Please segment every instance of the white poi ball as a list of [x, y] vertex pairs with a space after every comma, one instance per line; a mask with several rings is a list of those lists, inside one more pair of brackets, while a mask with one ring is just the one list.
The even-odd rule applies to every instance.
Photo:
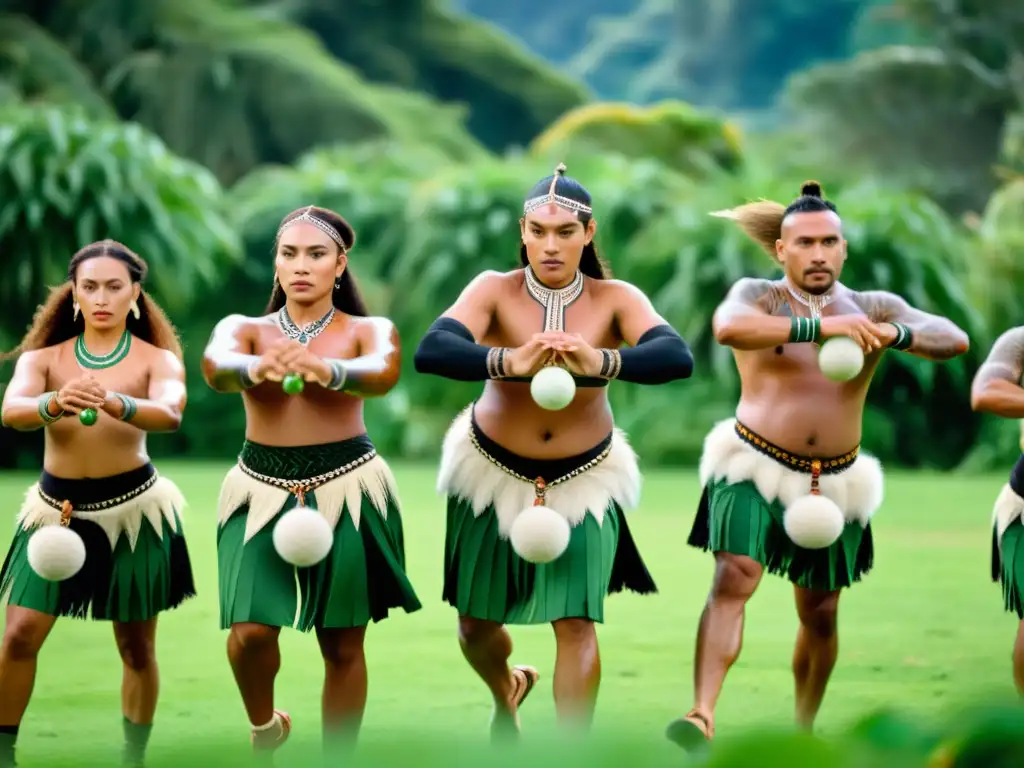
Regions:
[[833, 381], [842, 382], [849, 381], [859, 374], [864, 364], [864, 354], [859, 344], [849, 337], [845, 336], [836, 336], [827, 340], [821, 345], [818, 356], [818, 362], [820, 369], [825, 376]]
[[58, 525], [44, 525], [36, 530], [29, 539], [27, 547], [27, 558], [30, 566], [34, 572], [47, 581], [58, 582], [66, 580], [77, 574], [83, 568], [86, 558], [86, 548], [81, 536], [70, 528]]
[[822, 549], [831, 546], [841, 535], [845, 526], [845, 518], [838, 506], [830, 499], [822, 495], [810, 494], [797, 499], [785, 509], [783, 519], [784, 529], [791, 540], [799, 546], [808, 549]]
[[280, 517], [273, 531], [273, 542], [276, 550], [283, 560], [298, 567], [309, 567], [321, 562], [333, 548], [333, 531], [327, 520], [317, 511], [306, 506], [297, 506]]
[[576, 393], [576, 384], [571, 374], [563, 368], [556, 366], [549, 366], [540, 370], [532, 379], [530, 389], [534, 401], [542, 408], [553, 411], [561, 410], [571, 403]]
[[527, 508], [518, 515], [510, 530], [510, 541], [515, 552], [526, 561], [537, 564], [549, 563], [555, 560], [565, 552], [569, 543], [571, 528], [567, 520], [551, 508], [537, 505]]

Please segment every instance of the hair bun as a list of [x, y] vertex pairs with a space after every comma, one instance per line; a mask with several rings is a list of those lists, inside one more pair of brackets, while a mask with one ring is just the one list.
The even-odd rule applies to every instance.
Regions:
[[801, 196], [808, 196], [823, 199], [823, 190], [819, 182], [812, 180], [810, 180], [803, 183], [801, 187]]
[[567, 168], [564, 162], [560, 162], [555, 169], [555, 175], [560, 176], [566, 174]]

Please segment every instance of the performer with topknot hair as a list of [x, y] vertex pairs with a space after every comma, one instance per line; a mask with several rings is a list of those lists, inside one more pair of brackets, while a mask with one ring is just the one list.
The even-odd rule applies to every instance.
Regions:
[[611, 279], [593, 244], [596, 225], [589, 193], [560, 166], [526, 195], [521, 223], [520, 268], [507, 272], [486, 271], [475, 278], [422, 339], [415, 358], [417, 371], [456, 380], [485, 382], [482, 395], [456, 418], [444, 441], [438, 488], [448, 498], [443, 599], [459, 612], [459, 638], [464, 656], [494, 696], [491, 738], [517, 737], [520, 727], [518, 710], [539, 678], [534, 667], [507, 665], [513, 648], [504, 624], [552, 624], [557, 648], [554, 677], [555, 704], [561, 722], [590, 726], [601, 676], [595, 623], [604, 621], [604, 596], [626, 588], [642, 594], [656, 590], [631, 536], [625, 513], [639, 502], [640, 478], [636, 458], [623, 433], [615, 428], [606, 390], [612, 379], [654, 385], [690, 377], [694, 361], [686, 344], [635, 286]]
[[[669, 726], [667, 736], [686, 749], [698, 749], [715, 735], [714, 709], [726, 674], [740, 652], [745, 606], [766, 570], [793, 582], [800, 625], [793, 662], [796, 690], [796, 717], [800, 726], [811, 729], [837, 656], [836, 618], [839, 594], [871, 569], [873, 554], [870, 519], [882, 502], [883, 476], [878, 460], [860, 453], [863, 413], [868, 387], [885, 349], [895, 349], [936, 361], [946, 361], [968, 351], [968, 336], [950, 321], [911, 307], [902, 298], [884, 291], [855, 292], [838, 281], [848, 251], [836, 205], [824, 198], [820, 184], [808, 181], [788, 206], [766, 200], [713, 214], [732, 220], [778, 262], [784, 273], [782, 280], [739, 279], [713, 315], [716, 340], [732, 348], [742, 384], [736, 417], [719, 423], [706, 438], [700, 469], [703, 492], [688, 544], [714, 553], [716, 568], [696, 639], [693, 708]], [[846, 358], [846, 371], [825, 365], [836, 351]], [[840, 336], [826, 352], [818, 346]]]

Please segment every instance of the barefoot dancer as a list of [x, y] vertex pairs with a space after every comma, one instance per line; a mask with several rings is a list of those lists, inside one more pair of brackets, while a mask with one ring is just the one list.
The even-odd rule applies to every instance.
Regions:
[[[323, 712], [325, 746], [352, 744], [361, 722], [368, 688], [363, 639], [369, 622], [383, 620], [394, 607], [413, 612], [421, 606], [405, 574], [403, 532], [394, 478], [365, 431], [362, 398], [385, 395], [398, 382], [401, 346], [390, 321], [369, 316], [347, 265], [355, 233], [335, 212], [309, 206], [285, 216], [277, 236], [274, 285], [266, 316], [253, 318], [231, 315], [217, 325], [205, 354], [203, 371], [209, 385], [218, 392], [241, 392], [247, 418], [246, 438], [236, 467], [227, 475], [221, 492], [218, 543], [222, 628], [229, 629], [228, 655], [251, 725], [254, 749], [275, 750], [291, 732], [289, 715], [274, 708], [274, 681], [280, 665], [278, 638], [281, 626], [316, 632], [325, 665]], [[301, 501], [319, 510], [334, 528], [334, 545], [328, 557], [313, 567], [297, 569], [279, 557], [271, 536], [278, 517]], [[302, 394], [285, 395], [280, 382], [289, 373], [301, 374], [308, 383]]]
[[[14, 742], [34, 684], [38, 654], [58, 616], [112, 621], [115, 640], [123, 662], [122, 705], [126, 764], [142, 763], [157, 703], [159, 681], [155, 647], [157, 616], [195, 594], [189, 557], [179, 515], [185, 502], [173, 483], [157, 474], [147, 455], [146, 432], [173, 432], [179, 427], [186, 400], [181, 349], [176, 333], [160, 308], [140, 287], [148, 271], [144, 261], [121, 244], [106, 240], [83, 248], [70, 261], [67, 282], [52, 291], [15, 353], [21, 354], [3, 401], [3, 425], [22, 431], [46, 428], [42, 478], [27, 493], [15, 536], [0, 575], [0, 594], [9, 599], [0, 660], [0, 766], [13, 764]], [[46, 581], [28, 563], [28, 541], [38, 526], [64, 523], [84, 541], [87, 559], [79, 573], [62, 582]], [[76, 414], [94, 408], [98, 418], [86, 427]]]
[[[1022, 439], [1022, 454], [1011, 471], [1009, 479], [996, 500], [993, 523], [992, 580], [1001, 582], [1006, 610], [1015, 612], [1020, 620], [1013, 652], [1013, 676], [1018, 692], [1024, 697], [1024, 439]], [[1024, 326], [1005, 331], [996, 341], [983, 365], [979, 368], [972, 386], [972, 407], [974, 411], [1015, 419], [1024, 418], [1024, 389], [1020, 386], [1024, 375]]]
[[[796, 718], [801, 726], [810, 728], [818, 711], [837, 655], [836, 617], [840, 591], [862, 577], [872, 566], [871, 517], [882, 500], [883, 473], [876, 459], [859, 453], [865, 397], [884, 348], [895, 348], [938, 362], [966, 352], [968, 337], [950, 321], [913, 309], [900, 297], [882, 291], [854, 292], [837, 282], [847, 251], [835, 205], [823, 199], [820, 186], [809, 181], [788, 208], [773, 202], [751, 203], [721, 215], [735, 219], [743, 230], [778, 260], [786, 275], [782, 281], [743, 279], [735, 284], [712, 320], [717, 341], [733, 348], [743, 390], [735, 418], [718, 424], [707, 437], [700, 469], [704, 491], [688, 543], [714, 553], [716, 566], [711, 590], [699, 626], [695, 654], [693, 710], [669, 726], [668, 737], [686, 748], [697, 747], [714, 735], [714, 709], [727, 671], [739, 655], [745, 607], [766, 569], [793, 582], [800, 625], [793, 662], [796, 690]], [[847, 521], [840, 539], [825, 550], [802, 549], [787, 537], [782, 522], [786, 507], [811, 492], [813, 476], [823, 495], [835, 501]], [[863, 371], [846, 383], [826, 379], [817, 365], [817, 342], [836, 336], [851, 336], [866, 353]]]
[[[634, 544], [623, 511], [637, 504], [641, 481], [636, 459], [623, 434], [614, 427], [605, 387], [611, 379], [654, 384], [690, 377], [693, 361], [686, 344], [633, 285], [609, 279], [592, 243], [595, 227], [589, 193], [560, 166], [555, 175], [540, 181], [526, 198], [522, 222], [521, 269], [506, 273], [486, 272], [477, 277], [424, 337], [416, 354], [416, 370], [457, 380], [486, 382], [481, 398], [456, 418], [445, 439], [438, 486], [448, 499], [444, 599], [459, 611], [459, 640], [467, 661], [484, 680], [494, 697], [493, 736], [519, 733], [518, 708], [539, 677], [533, 667], [508, 667], [512, 641], [503, 625], [552, 623], [557, 645], [554, 693], [560, 720], [591, 723], [599, 683], [600, 665], [594, 622], [603, 622], [605, 594], [627, 588], [642, 594], [656, 590]], [[507, 536], [517, 514], [537, 498], [546, 483], [546, 505], [565, 516], [573, 527], [568, 550], [551, 564], [531, 565], [514, 553]], [[540, 409], [531, 398], [529, 380], [549, 362], [566, 366], [579, 387], [572, 404], [557, 413]]]

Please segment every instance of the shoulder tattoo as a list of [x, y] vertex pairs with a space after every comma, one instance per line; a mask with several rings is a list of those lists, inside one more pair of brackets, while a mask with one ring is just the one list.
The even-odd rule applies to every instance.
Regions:
[[1006, 331], [996, 340], [985, 361], [979, 369], [977, 375], [977, 379], [982, 380], [1001, 379], [1019, 385], [1024, 374], [1024, 325]]

